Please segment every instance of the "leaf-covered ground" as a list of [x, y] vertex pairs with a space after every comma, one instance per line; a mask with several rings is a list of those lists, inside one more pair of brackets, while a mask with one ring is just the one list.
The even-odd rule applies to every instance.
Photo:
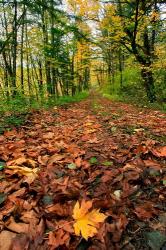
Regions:
[[[147, 109], [140, 109], [127, 104], [113, 102], [98, 96], [92, 95], [88, 99], [72, 105], [66, 105], [47, 111], [34, 112], [22, 127], [5, 132], [0, 138], [0, 250], [22, 250], [69, 249], [73, 250], [122, 249], [126, 250], [143, 249], [162, 250], [166, 249], [166, 140], [166, 115], [160, 112]], [[98, 209], [107, 216], [105, 222], [100, 224], [97, 234], [87, 241], [80, 236], [76, 236], [73, 227], [73, 209], [77, 201], [91, 201], [94, 209]]]

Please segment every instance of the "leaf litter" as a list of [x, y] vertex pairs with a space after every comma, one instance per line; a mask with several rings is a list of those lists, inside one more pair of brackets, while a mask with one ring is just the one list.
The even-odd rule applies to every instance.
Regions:
[[[164, 249], [166, 242], [165, 204], [166, 191], [165, 187], [166, 173], [166, 145], [160, 139], [166, 135], [166, 120], [163, 114], [158, 111], [137, 108], [131, 105], [110, 101], [98, 96], [94, 96], [77, 104], [68, 105], [68, 109], [59, 108], [34, 112], [22, 127], [5, 132], [0, 137], [0, 177], [0, 242], [5, 238], [5, 244], [0, 243], [3, 250], [26, 249], [39, 249], [43, 250], [52, 249], [127, 249]], [[94, 111], [94, 103], [98, 104]]]

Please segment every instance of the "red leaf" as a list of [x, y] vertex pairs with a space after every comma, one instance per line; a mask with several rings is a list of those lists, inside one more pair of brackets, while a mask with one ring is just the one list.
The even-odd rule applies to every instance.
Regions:
[[166, 146], [162, 146], [164, 147], [159, 147], [152, 150], [152, 153], [157, 157], [166, 157]]

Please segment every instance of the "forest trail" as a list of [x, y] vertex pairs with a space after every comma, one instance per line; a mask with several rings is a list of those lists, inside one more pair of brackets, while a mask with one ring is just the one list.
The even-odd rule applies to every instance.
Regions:
[[[80, 250], [89, 249], [106, 249], [114, 250], [122, 249], [126, 250], [133, 249], [165, 249], [166, 245], [166, 202], [166, 114], [153, 110], [137, 108], [131, 105], [118, 102], [113, 102], [105, 98], [92, 94], [89, 98], [78, 103], [55, 107], [51, 110], [35, 111], [21, 128], [5, 132], [0, 138], [0, 239], [0, 250], [13, 249], [17, 250], [30, 249], [40, 250], [51, 249], [76, 249]], [[72, 213], [76, 202], [84, 200], [93, 200], [93, 206], [108, 216], [105, 221], [98, 230], [98, 234], [86, 241], [74, 234]], [[6, 245], [1, 241], [6, 238]]]

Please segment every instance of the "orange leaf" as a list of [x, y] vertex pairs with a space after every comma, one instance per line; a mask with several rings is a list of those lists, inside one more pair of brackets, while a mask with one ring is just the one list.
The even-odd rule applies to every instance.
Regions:
[[104, 222], [104, 221], [107, 216], [106, 216], [98, 211], [100, 210], [95, 209], [90, 212], [89, 211], [89, 210], [92, 206], [92, 202], [83, 200], [80, 207], [80, 205], [79, 202], [77, 202], [74, 208], [73, 213], [73, 217], [76, 221], [74, 224], [74, 228], [75, 234], [79, 236], [80, 235], [87, 240], [88, 238], [89, 237], [93, 237], [96, 233], [97, 235], [99, 224], [100, 222]]
[[7, 250], [11, 249], [11, 245], [12, 241], [16, 236], [16, 233], [15, 233], [8, 231], [2, 231], [0, 234], [0, 249], [3, 250]]
[[54, 249], [57, 249], [59, 246], [64, 245], [68, 246], [70, 238], [69, 233], [63, 231], [63, 229], [60, 229], [56, 232], [50, 232], [49, 234], [49, 238], [48, 245], [50, 245], [54, 247]]
[[160, 157], [166, 157], [166, 146], [162, 146], [164, 147], [159, 147], [155, 149], [152, 150], [152, 152], [155, 156]]
[[81, 167], [82, 160], [79, 156], [75, 161], [75, 163], [78, 168]]

